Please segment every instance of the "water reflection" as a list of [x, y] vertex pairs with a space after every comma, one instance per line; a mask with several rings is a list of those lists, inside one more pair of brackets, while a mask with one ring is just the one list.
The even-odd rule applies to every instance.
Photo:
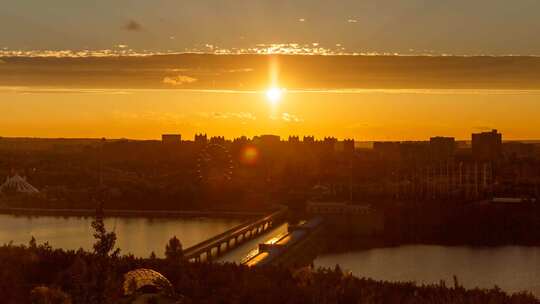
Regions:
[[[243, 219], [190, 218], [106, 218], [105, 223], [108, 230], [114, 230], [117, 234], [118, 239], [117, 246], [121, 249], [123, 254], [131, 253], [141, 257], [148, 257], [152, 251], [158, 256], [163, 256], [166, 243], [175, 234], [186, 248], [242, 223]], [[50, 216], [30, 217], [18, 217], [10, 215], [0, 215], [0, 243], [7, 243], [12, 241], [16, 244], [27, 244], [33, 235], [39, 243], [47, 241], [55, 248], [76, 249], [80, 248], [91, 249], [94, 242], [91, 225], [92, 217], [54, 217]]]
[[345, 270], [351, 271], [355, 275], [359, 277], [367, 277], [379, 280], [398, 281], [415, 281], [420, 284], [427, 283], [437, 283], [441, 280], [445, 280], [450, 285], [453, 281], [452, 276], [456, 275], [460, 283], [467, 288], [479, 287], [484, 288], [490, 288], [496, 285], [508, 292], [528, 291], [540, 298], [540, 247], [528, 247], [512, 246], [491, 248], [455, 247], [441, 246], [413, 245], [388, 248], [373, 249], [337, 254], [323, 255], [317, 258], [314, 263], [316, 267], [334, 267], [337, 263]]

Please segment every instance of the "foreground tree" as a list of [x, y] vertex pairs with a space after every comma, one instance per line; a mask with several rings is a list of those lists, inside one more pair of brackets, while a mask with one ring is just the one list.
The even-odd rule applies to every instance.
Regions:
[[182, 260], [184, 255], [183, 254], [183, 248], [181, 243], [179, 239], [175, 236], [173, 236], [169, 241], [166, 247], [165, 251], [165, 255], [168, 260], [178, 262]]
[[93, 246], [96, 257], [92, 269], [94, 278], [91, 283], [90, 303], [107, 303], [107, 288], [110, 288], [111, 282], [114, 278], [110, 276], [115, 273], [112, 272], [111, 262], [119, 257], [120, 249], [114, 249], [117, 238], [115, 232], [107, 232], [103, 219], [104, 217], [103, 207], [102, 203], [99, 203], [96, 212], [96, 216], [91, 225], [94, 230], [94, 234], [93, 235], [96, 240]]
[[95, 254], [100, 257], [117, 257], [120, 252], [120, 248], [114, 249], [117, 238], [115, 232], [107, 232], [103, 219], [104, 215], [102, 204], [99, 205], [96, 211], [96, 216], [94, 220], [91, 225], [94, 230], [94, 234], [93, 235], [96, 240], [95, 244], [93, 246]]

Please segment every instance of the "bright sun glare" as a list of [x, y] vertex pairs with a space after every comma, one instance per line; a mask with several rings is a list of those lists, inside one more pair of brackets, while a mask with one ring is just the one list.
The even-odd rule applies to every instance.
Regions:
[[283, 93], [283, 89], [274, 87], [275, 88], [271, 88], [266, 91], [266, 96], [269, 102], [273, 104], [277, 104], [282, 98]]

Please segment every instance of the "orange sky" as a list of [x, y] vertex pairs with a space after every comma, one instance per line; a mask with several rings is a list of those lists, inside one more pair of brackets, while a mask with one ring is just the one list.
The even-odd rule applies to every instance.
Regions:
[[210, 135], [224, 135], [230, 138], [242, 135], [275, 134], [286, 137], [291, 134], [303, 135], [330, 136], [360, 140], [421, 140], [435, 135], [454, 136], [460, 139], [470, 139], [470, 133], [495, 128], [499, 129], [506, 139], [540, 139], [540, 91], [450, 90], [374, 90], [301, 92], [297, 91], [286, 91], [279, 102], [274, 105], [268, 101], [265, 92], [157, 90], [29, 90], [5, 88], [0, 91], [0, 136], [61, 137], [92, 137], [156, 139], [163, 133], [181, 133], [184, 138], [192, 138], [195, 133], [204, 132]]

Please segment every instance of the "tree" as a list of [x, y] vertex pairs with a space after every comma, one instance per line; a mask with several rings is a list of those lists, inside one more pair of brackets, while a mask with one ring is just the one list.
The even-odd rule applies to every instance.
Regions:
[[94, 238], [97, 240], [93, 246], [97, 259], [95, 259], [92, 269], [93, 277], [92, 283], [89, 286], [91, 297], [90, 303], [95, 304], [101, 304], [106, 302], [106, 298], [107, 288], [110, 288], [112, 277], [111, 264], [112, 258], [117, 259], [121, 250], [117, 248], [117, 249], [113, 251], [117, 237], [114, 232], [107, 232], [105, 226], [103, 219], [103, 206], [100, 202], [96, 211], [96, 216], [91, 225], [94, 230]]
[[112, 257], [116, 257], [120, 254], [120, 249], [112, 250], [114, 249], [117, 237], [114, 232], [107, 232], [105, 226], [103, 219], [103, 209], [101, 203], [96, 210], [96, 216], [94, 220], [91, 225], [94, 230], [94, 234], [93, 235], [96, 240], [95, 244], [93, 245], [94, 251], [99, 257], [108, 257], [110, 253]]
[[168, 260], [175, 261], [181, 261], [183, 258], [183, 250], [182, 245], [179, 239], [175, 236], [172, 237], [174, 238], [171, 238], [166, 246], [165, 253], [165, 255]]

